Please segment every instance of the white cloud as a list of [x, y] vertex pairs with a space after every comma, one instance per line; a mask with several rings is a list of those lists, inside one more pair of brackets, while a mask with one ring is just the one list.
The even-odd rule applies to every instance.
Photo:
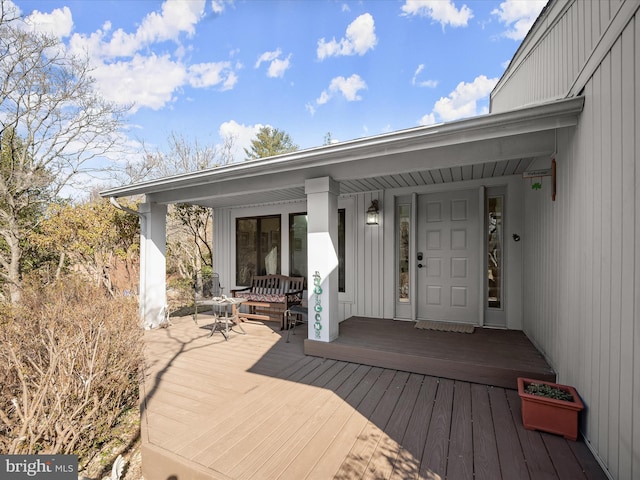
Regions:
[[402, 7], [403, 15], [422, 16], [428, 17], [441, 24], [443, 28], [448, 25], [454, 27], [463, 27], [468, 25], [468, 21], [474, 16], [471, 9], [465, 5], [457, 9], [452, 0], [406, 0], [406, 2]]
[[424, 69], [424, 64], [420, 64], [417, 68], [412, 79], [412, 85], [421, 87], [434, 88], [438, 85], [438, 80], [419, 80], [420, 75]]
[[357, 101], [362, 99], [358, 94], [359, 91], [367, 88], [367, 86], [363, 79], [358, 74], [354, 74], [347, 78], [340, 76], [333, 78], [330, 84], [328, 90], [324, 90], [316, 101], [317, 105], [321, 105], [326, 103], [337, 93], [341, 93], [347, 101]]
[[212, 11], [216, 14], [220, 14], [224, 11], [225, 7], [225, 4], [233, 4], [235, 0], [211, 0], [211, 5]]
[[269, 67], [268, 72], [268, 77], [275, 78], [279, 78], [283, 77], [284, 73], [290, 66], [290, 62], [291, 54], [285, 59], [276, 59], [272, 61]]
[[262, 63], [266, 61], [269, 65], [267, 72], [267, 76], [271, 78], [283, 78], [285, 71], [289, 69], [290, 65], [291, 53], [286, 59], [281, 59], [282, 52], [280, 48], [276, 50], [264, 52], [258, 59], [255, 65], [255, 68], [259, 68]]
[[246, 125], [237, 123], [235, 120], [231, 120], [222, 124], [221, 125], [218, 132], [220, 137], [224, 139], [231, 138], [233, 141], [233, 149], [232, 154], [234, 162], [243, 161], [246, 157], [245, 148], [250, 150], [251, 146], [251, 142], [262, 128], [269, 125], [256, 124], [254, 125]]
[[499, 8], [494, 9], [491, 13], [499, 18], [500, 22], [504, 23], [507, 28], [503, 35], [514, 40], [520, 40], [524, 38], [542, 10], [546, 4], [548, 0], [531, 0], [527, 1], [517, 0], [506, 0], [500, 4]]
[[315, 115], [316, 110], [315, 106], [311, 103], [307, 103], [306, 105], [305, 103], [305, 108], [312, 116]]
[[35, 10], [26, 18], [26, 23], [32, 27], [37, 32], [53, 35], [59, 38], [68, 37], [71, 33], [73, 26], [73, 21], [71, 11], [66, 5], [65, 7], [55, 9], [50, 13], [45, 13]]
[[419, 123], [422, 125], [427, 125], [436, 123], [436, 121], [447, 122], [488, 113], [488, 107], [478, 108], [478, 102], [488, 97], [498, 80], [498, 78], [489, 79], [482, 74], [470, 83], [460, 82], [454, 91], [450, 93], [448, 97], [440, 98], [435, 104], [432, 112], [422, 117]]
[[279, 57], [282, 53], [281, 49], [278, 49], [274, 51], [269, 51], [262, 53], [256, 62], [254, 68], [259, 68], [262, 62], [270, 62], [274, 60]]
[[174, 100], [173, 92], [185, 83], [188, 77], [183, 65], [172, 61], [168, 55], [158, 56], [154, 55], [148, 56], [135, 55], [130, 61], [120, 61], [102, 65], [93, 72], [94, 76], [99, 84], [101, 92], [106, 99], [121, 104], [135, 102], [132, 112], [136, 111], [142, 106], [148, 107], [154, 110], [162, 108], [165, 104]]
[[[175, 100], [174, 95], [181, 88], [187, 85], [193, 88], [206, 88], [217, 86], [222, 91], [234, 88], [238, 80], [237, 70], [243, 67], [238, 62], [234, 65], [229, 61], [207, 62], [190, 65], [186, 59], [193, 46], [183, 43], [183, 39], [194, 35], [197, 24], [204, 16], [205, 0], [176, 0], [164, 2], [159, 11], [149, 13], [143, 18], [135, 32], [127, 32], [122, 29], [113, 30], [110, 21], [105, 22], [101, 29], [89, 34], [75, 34], [70, 38], [68, 48], [71, 53], [89, 56], [99, 91], [109, 100], [124, 104], [135, 103], [134, 112], [143, 106], [156, 110]], [[154, 54], [153, 49], [156, 44], [171, 40], [178, 45], [173, 53]], [[221, 5], [231, 2], [225, 0]]]
[[335, 38], [328, 42], [323, 38], [318, 41], [317, 56], [320, 60], [332, 56], [348, 56], [357, 54], [362, 56], [369, 50], [374, 48], [377, 43], [377, 39], [375, 31], [374, 19], [368, 12], [356, 18], [347, 28], [345, 37], [338, 41]]
[[237, 78], [231, 69], [231, 62], [213, 62], [211, 63], [202, 63], [189, 66], [188, 71], [188, 80], [190, 85], [195, 88], [204, 88], [214, 86], [219, 84], [223, 84], [223, 90], [226, 90], [234, 86]]
[[177, 41], [181, 33], [186, 33], [191, 37], [195, 32], [195, 26], [203, 16], [204, 12], [205, 0], [180, 0], [178, 1], [165, 1], [162, 5], [161, 13], [152, 12], [146, 16], [135, 34], [136, 39], [143, 45], [147, 45], [155, 42], [169, 40]]

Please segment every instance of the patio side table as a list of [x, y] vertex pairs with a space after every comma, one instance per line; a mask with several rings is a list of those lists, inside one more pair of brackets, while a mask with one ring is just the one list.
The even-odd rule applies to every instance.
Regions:
[[[214, 322], [209, 335], [210, 338], [216, 331], [220, 332], [227, 341], [229, 340], [229, 334], [233, 329], [234, 326], [238, 326], [242, 332], [236, 332], [246, 335], [246, 333], [238, 321], [237, 306], [247, 300], [243, 298], [234, 298], [224, 295], [212, 298], [212, 302], [214, 313]], [[224, 308], [224, 316], [220, 316], [220, 307]], [[232, 306], [232, 314], [229, 316], [228, 306]]]

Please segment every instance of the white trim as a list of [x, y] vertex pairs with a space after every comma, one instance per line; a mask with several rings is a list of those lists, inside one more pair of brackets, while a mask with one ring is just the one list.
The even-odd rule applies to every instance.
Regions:
[[[227, 264], [219, 269], [220, 262], [216, 262], [216, 269], [220, 270], [225, 269], [229, 278], [224, 280], [229, 285], [228, 290], [240, 287], [235, 284], [236, 274], [236, 237], [235, 226], [237, 218], [277, 215], [281, 214], [281, 273], [287, 276], [289, 272], [289, 214], [307, 211], [307, 200], [285, 203], [245, 207], [229, 208], [221, 209], [227, 212], [226, 228], [216, 234], [215, 240], [220, 241], [219, 236], [225, 236], [225, 229], [228, 234], [228, 249]], [[338, 209], [345, 208], [345, 292], [339, 292], [338, 298], [340, 303], [355, 303], [355, 274], [356, 270], [355, 259], [356, 217], [355, 212], [356, 200], [353, 195], [338, 197]]]
[[[229, 241], [229, 266], [228, 274], [230, 278], [225, 281], [229, 284], [228, 291], [242, 286], [236, 284], [237, 273], [236, 270], [236, 222], [237, 218], [271, 216], [280, 215], [281, 220], [280, 224], [281, 232], [281, 264], [280, 266], [282, 274], [287, 275], [289, 270], [288, 247], [288, 217], [290, 213], [296, 213], [308, 210], [305, 202], [294, 202], [259, 206], [245, 207], [229, 209], [228, 235]], [[285, 259], [285, 244], [287, 257]], [[287, 229], [283, 228], [286, 223]], [[219, 232], [221, 235], [225, 232]], [[218, 238], [218, 234], [216, 234], [216, 239]]]
[[[163, 203], [174, 203], [227, 197], [245, 192], [269, 192], [277, 188], [303, 186], [307, 179], [322, 176], [330, 176], [337, 181], [361, 177], [364, 170], [369, 176], [445, 166], [442, 155], [437, 155], [427, 162], [424, 152], [448, 147], [457, 148], [457, 159], [466, 164], [482, 161], [480, 146], [491, 140], [502, 141], [513, 140], [509, 145], [503, 144], [501, 150], [482, 152], [486, 156], [491, 155], [494, 161], [501, 152], [507, 159], [531, 155], [532, 151], [522, 152], [533, 146], [526, 143], [527, 134], [535, 145], [540, 141], [539, 134], [558, 128], [575, 126], [585, 103], [581, 96], [442, 124], [404, 130], [290, 153], [253, 161], [235, 163], [211, 169], [183, 174], [116, 188], [101, 192], [101, 196], [118, 197], [144, 194], [153, 195], [152, 201]], [[463, 159], [462, 147], [472, 148]]]

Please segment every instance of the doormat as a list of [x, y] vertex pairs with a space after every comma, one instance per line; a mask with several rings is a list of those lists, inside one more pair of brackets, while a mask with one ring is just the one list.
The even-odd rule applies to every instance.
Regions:
[[439, 331], [461, 333], [474, 333], [475, 325], [465, 324], [461, 324], [442, 322], [430, 321], [417, 321], [414, 328], [432, 330]]

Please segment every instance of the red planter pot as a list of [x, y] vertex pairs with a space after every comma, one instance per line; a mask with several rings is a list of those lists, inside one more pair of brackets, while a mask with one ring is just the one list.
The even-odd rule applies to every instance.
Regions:
[[[578, 434], [578, 413], [585, 408], [576, 390], [570, 386], [526, 378], [518, 378], [518, 392], [521, 399], [523, 424], [526, 429], [543, 431], [560, 435], [567, 439], [576, 441]], [[526, 393], [525, 388], [529, 383], [544, 384], [549, 385], [570, 393], [574, 401], [564, 401]]]

